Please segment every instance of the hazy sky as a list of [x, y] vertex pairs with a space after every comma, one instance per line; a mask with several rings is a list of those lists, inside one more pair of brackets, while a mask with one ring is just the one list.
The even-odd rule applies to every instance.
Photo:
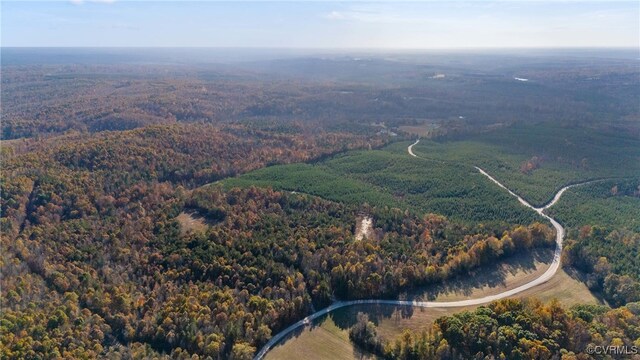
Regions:
[[9, 1], [1, 0], [1, 46], [165, 46], [250, 47], [337, 48], [397, 48], [418, 49], [443, 48], [524, 47], [638, 47], [640, 42], [640, 1], [611, 2], [579, 1], [471, 1], [467, 2], [437, 1], [409, 2], [301, 2], [139, 1]]

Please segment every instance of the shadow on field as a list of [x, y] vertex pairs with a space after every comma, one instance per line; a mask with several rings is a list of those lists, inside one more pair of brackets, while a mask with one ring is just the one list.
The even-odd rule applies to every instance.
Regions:
[[517, 274], [539, 272], [545, 271], [551, 263], [553, 258], [553, 250], [549, 249], [537, 249], [532, 252], [514, 255], [495, 264], [487, 265], [478, 268], [472, 271], [468, 274], [460, 275], [447, 280], [441, 284], [435, 284], [426, 286], [422, 288], [408, 291], [404, 295], [407, 299], [416, 300], [431, 301], [436, 300], [439, 295], [454, 294], [465, 297], [471, 296], [474, 289], [489, 288], [488, 290], [499, 287], [503, 288], [507, 287], [507, 280]]
[[[563, 269], [567, 275], [573, 279], [582, 283], [589, 287], [589, 283], [587, 274], [570, 266], [566, 266], [568, 267], [563, 267]], [[602, 304], [609, 306], [612, 306], [604, 298], [601, 292], [595, 290], [590, 288], [591, 294]]]

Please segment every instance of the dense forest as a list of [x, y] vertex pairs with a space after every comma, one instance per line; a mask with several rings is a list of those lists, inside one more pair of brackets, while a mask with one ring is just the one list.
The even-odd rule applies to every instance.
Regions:
[[637, 264], [640, 260], [640, 234], [622, 229], [613, 230], [596, 226], [585, 226], [580, 228], [578, 236], [568, 241], [564, 253], [563, 262], [565, 266], [572, 266], [588, 274], [587, 284], [591, 289], [601, 292], [609, 303], [614, 306], [620, 306], [630, 302], [640, 302], [640, 271]]
[[619, 229], [625, 229], [640, 233], [640, 212], [637, 211], [640, 206], [640, 177], [626, 179], [608, 180], [599, 181], [577, 187], [566, 193], [556, 205], [548, 210], [551, 215], [560, 219], [569, 227], [577, 229], [585, 225]]
[[[437, 281], [517, 251], [553, 244], [553, 233], [546, 225], [534, 224], [529, 227], [486, 229], [472, 236], [475, 231], [433, 214], [420, 219], [395, 208], [369, 209], [383, 238], [354, 241], [353, 228], [358, 209], [304, 195], [295, 195], [254, 188], [225, 190], [218, 186], [209, 186], [190, 191], [181, 186], [133, 176], [140, 169], [116, 162], [104, 176], [97, 170], [87, 177], [86, 167], [68, 159], [67, 144], [41, 152], [39, 157], [24, 155], [11, 159], [14, 164], [30, 160], [29, 171], [17, 176], [19, 169], [6, 166], [15, 176], [3, 182], [3, 224], [7, 233], [15, 236], [4, 241], [3, 275], [3, 290], [7, 293], [8, 310], [2, 314], [4, 354], [8, 357], [28, 357], [41, 352], [73, 356], [117, 351], [117, 344], [147, 343], [156, 351], [209, 355], [216, 357], [250, 358], [255, 350], [276, 331], [307, 314], [313, 307], [328, 305], [333, 295], [346, 298], [391, 296], [406, 287]], [[181, 236], [176, 216], [183, 210], [196, 210], [212, 224], [206, 232], [188, 232]], [[93, 161], [94, 169], [108, 165]], [[49, 319], [45, 327], [36, 319]], [[110, 187], [102, 184], [107, 173]], [[125, 177], [114, 181], [114, 173]]]
[[593, 290], [602, 294], [611, 305], [619, 306], [629, 302], [640, 301], [640, 270], [637, 265], [640, 261], [640, 180], [636, 179], [599, 181], [573, 189], [549, 212], [568, 225], [570, 230], [563, 257], [564, 265], [578, 269], [587, 274], [587, 285]]
[[[432, 333], [403, 335], [400, 340], [381, 340], [364, 316], [351, 331], [354, 342], [387, 358], [503, 356], [579, 353], [585, 343], [637, 343], [637, 303], [640, 293], [637, 204], [638, 141], [635, 64], [625, 60], [578, 61], [544, 64], [525, 57], [509, 57], [512, 68], [494, 66], [494, 56], [460, 56], [456, 66], [448, 65], [455, 56], [434, 55], [428, 65], [419, 56], [394, 59], [337, 57], [214, 64], [184, 64], [67, 61], [41, 64], [20, 50], [6, 58], [2, 50], [2, 130], [0, 184], [0, 296], [0, 359], [104, 358], [250, 359], [275, 333], [339, 299], [393, 298], [417, 287], [441, 282], [535, 248], [554, 248], [555, 233], [548, 223], [478, 173], [471, 165], [480, 164], [532, 202], [543, 204], [561, 185], [585, 179], [608, 178], [570, 193], [554, 214], [570, 229], [563, 263], [586, 274], [588, 286], [603, 296], [614, 310], [591, 306], [568, 309], [532, 301], [507, 300], [437, 321]], [[414, 147], [420, 158], [409, 157], [405, 151], [419, 129], [434, 137]], [[354, 236], [361, 217], [372, 218], [372, 234], [361, 239]], [[536, 79], [526, 84], [512, 80], [516, 71]], [[555, 146], [538, 146], [545, 139], [552, 139]], [[600, 95], [610, 101], [590, 101]], [[585, 203], [580, 212], [570, 210]]]
[[[3, 355], [19, 358], [41, 354], [79, 356], [88, 350], [87, 356], [113, 350], [114, 344], [126, 343], [141, 336], [131, 332], [152, 291], [159, 292], [160, 304], [170, 292], [152, 279], [165, 276], [152, 270], [157, 261], [157, 239], [178, 240], [171, 233], [177, 226], [174, 219], [182, 209], [190, 187], [273, 163], [301, 161], [357, 146], [375, 146], [384, 142], [383, 138], [372, 139], [340, 133], [315, 134], [312, 140], [302, 135], [268, 133], [236, 126], [221, 128], [208, 125], [151, 126], [144, 129], [90, 136], [73, 133], [35, 143], [5, 147], [2, 171], [2, 227]], [[42, 319], [53, 319], [45, 326]]]
[[[7, 148], [2, 180], [3, 272], [2, 286], [6, 301], [2, 317], [3, 355], [14, 359], [44, 353], [63, 356], [100, 355], [121, 351], [160, 351], [177, 356], [182, 352], [225, 358], [247, 358], [274, 333], [315, 308], [327, 305], [333, 296], [345, 299], [394, 296], [402, 289], [438, 281], [532, 246], [553, 246], [553, 233], [547, 225], [514, 226], [466, 226], [437, 215], [419, 217], [398, 208], [345, 205], [306, 195], [296, 195], [252, 188], [238, 189], [210, 186], [189, 190], [195, 186], [273, 163], [303, 161], [353, 147], [378, 146], [386, 140], [341, 133], [315, 134], [311, 140], [302, 135], [274, 133], [237, 126], [185, 125], [161, 126], [88, 136], [75, 133]], [[381, 238], [355, 241], [353, 234], [357, 214], [363, 210], [372, 215]], [[209, 225], [207, 232], [182, 232], [176, 217], [183, 211], [194, 211], [204, 217]]]
[[[613, 310], [597, 305], [576, 305], [568, 309], [555, 302], [544, 304], [536, 300], [505, 299], [483, 306], [473, 311], [466, 311], [437, 319], [430, 330], [417, 333], [406, 331], [394, 339], [384, 339], [377, 335], [375, 324], [369, 320], [366, 314], [359, 313], [357, 322], [350, 331], [350, 338], [359, 345], [387, 359], [557, 359], [593, 359], [595, 347], [624, 346], [632, 355], [639, 345], [638, 340], [640, 333], [640, 304], [634, 303]], [[631, 355], [619, 354], [624, 358]]]
[[[57, 134], [70, 130], [96, 132], [108, 130], [126, 130], [156, 124], [203, 122], [218, 124], [222, 122], [262, 123], [275, 121], [280, 125], [302, 120], [310, 126], [361, 132], [371, 131], [370, 124], [383, 122], [392, 127], [435, 121], [453, 134], [493, 126], [522, 122], [533, 123], [548, 121], [621, 130], [638, 134], [634, 121], [638, 117], [637, 89], [640, 82], [634, 54], [625, 54], [621, 59], [567, 57], [551, 54], [547, 57], [517, 54], [404, 54], [347, 56], [337, 54], [312, 57], [235, 61], [223, 61], [210, 50], [182, 49], [176, 54], [154, 50], [144, 54], [122, 49], [79, 51], [75, 49], [51, 51], [27, 49], [3, 49], [2, 90], [3, 110], [2, 139], [12, 139]], [[514, 73], [530, 78], [531, 82], [523, 83], [513, 79]]]
[[[433, 140], [423, 140], [412, 149], [417, 155], [424, 158], [479, 166], [497, 177], [507, 186], [528, 199], [532, 204], [540, 206], [549, 202], [554, 194], [564, 185], [597, 179], [625, 178], [625, 182], [620, 184], [620, 195], [626, 194], [633, 196], [633, 191], [627, 188], [632, 185], [629, 181], [637, 181], [640, 173], [640, 138], [636, 135], [624, 132], [579, 128], [551, 122], [542, 124], [519, 124], [490, 131], [462, 136], [446, 135]], [[403, 147], [395, 151], [406, 151]]]

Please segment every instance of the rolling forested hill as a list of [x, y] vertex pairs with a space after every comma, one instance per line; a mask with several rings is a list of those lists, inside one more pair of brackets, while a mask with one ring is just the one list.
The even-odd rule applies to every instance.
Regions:
[[[613, 308], [561, 308], [532, 301], [504, 302], [439, 320], [431, 335], [406, 334], [402, 344], [373, 342], [366, 320], [352, 331], [354, 342], [396, 359], [414, 348], [437, 352], [443, 342], [465, 344], [459, 355], [472, 356], [479, 352], [499, 356], [491, 331], [476, 338], [483, 343], [469, 343], [469, 325], [480, 330], [486, 319], [496, 331], [511, 334], [516, 325], [558, 316], [539, 329], [520, 328], [537, 352], [571, 350], [584, 343], [555, 335], [612, 338], [598, 324], [608, 322], [625, 344], [637, 338], [637, 302], [640, 298], [638, 270], [639, 128], [637, 67], [629, 58], [533, 56], [459, 54], [447, 55], [331, 56], [232, 61], [188, 60], [147, 63], [143, 55], [126, 53], [105, 58], [95, 54], [49, 56], [44, 64], [35, 49], [3, 51], [2, 94], [0, 292], [0, 358], [180, 358], [249, 359], [279, 331], [337, 300], [376, 298], [394, 299], [406, 291], [482, 270], [483, 266], [540, 248], [554, 248], [554, 232], [547, 222], [473, 169], [479, 165], [534, 204], [543, 205], [561, 186], [582, 180], [603, 180], [568, 191], [550, 212], [569, 229], [563, 264], [584, 274], [584, 281]], [[371, 220], [370, 235], [360, 239], [354, 235], [365, 217]], [[413, 148], [418, 158], [409, 157], [406, 149], [419, 135], [423, 139]], [[509, 343], [511, 355], [527, 346]], [[526, 76], [530, 82], [515, 81], [513, 76]], [[494, 66], [497, 57], [510, 66]]]

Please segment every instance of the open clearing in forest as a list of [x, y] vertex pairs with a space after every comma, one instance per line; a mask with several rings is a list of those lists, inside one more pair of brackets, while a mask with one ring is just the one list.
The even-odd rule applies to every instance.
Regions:
[[[520, 254], [509, 257], [499, 264], [488, 265], [477, 269], [471, 274], [447, 280], [444, 284], [435, 285], [407, 295], [412, 298], [417, 297], [425, 300], [442, 301], [453, 301], [471, 298], [479, 298], [500, 293], [523, 285], [541, 276], [548, 268], [554, 252], [548, 249], [535, 250], [530, 254]], [[599, 299], [592, 294], [583, 282], [570, 276], [562, 268], [547, 282], [514, 296], [519, 298], [530, 297], [536, 297], [543, 301], [547, 301], [556, 298], [568, 306], [578, 303], [600, 303]], [[573, 277], [578, 277], [577, 272]]]
[[377, 357], [367, 354], [361, 351], [354, 346], [349, 339], [348, 329], [342, 329], [336, 325], [332, 317], [325, 317], [319, 325], [312, 328], [307, 328], [296, 334], [282, 345], [274, 347], [265, 357], [266, 360], [294, 360], [307, 359], [311, 360], [330, 359], [340, 360], [365, 359], [377, 359]]
[[366, 238], [370, 238], [374, 235], [373, 220], [370, 216], [363, 215], [358, 217], [356, 225], [355, 237], [356, 241], [364, 240], [362, 239]]

